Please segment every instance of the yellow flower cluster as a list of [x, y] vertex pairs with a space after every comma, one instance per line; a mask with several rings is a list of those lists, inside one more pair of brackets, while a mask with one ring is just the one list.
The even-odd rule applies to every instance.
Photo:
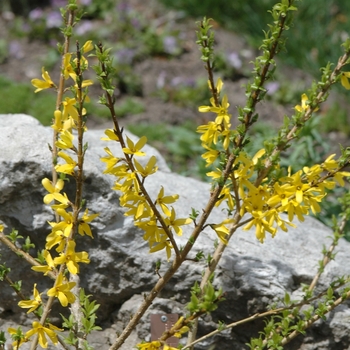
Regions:
[[[265, 150], [261, 149], [252, 158], [242, 150], [235, 158], [232, 169], [216, 203], [216, 207], [226, 202], [230, 214], [236, 209], [241, 219], [247, 218], [244, 229], [247, 230], [254, 226], [256, 231], [256, 237], [263, 243], [266, 231], [274, 236], [279, 228], [287, 232], [287, 225], [295, 227], [292, 223], [295, 215], [299, 221], [304, 221], [304, 216], [309, 214], [310, 210], [314, 213], [320, 212], [319, 203], [326, 194], [326, 190], [335, 187], [335, 181], [344, 187], [343, 177], [350, 176], [349, 172], [341, 171], [337, 161], [333, 159], [335, 155], [328, 157], [324, 163], [315, 165], [310, 168], [306, 167], [294, 173], [279, 179], [271, 181], [266, 178], [257, 187], [254, 183], [255, 176], [259, 167], [263, 166]], [[199, 112], [213, 112], [217, 114], [215, 121], [199, 127], [198, 132], [203, 134], [201, 138], [203, 147], [208, 151], [202, 155], [208, 166], [213, 164], [221, 155], [227, 156], [228, 152], [230, 135], [235, 135], [235, 131], [230, 129], [230, 115], [227, 109], [229, 104], [225, 95], [220, 106], [215, 106], [213, 98], [211, 100], [212, 106], [203, 106], [199, 107]], [[210, 225], [216, 232], [222, 242], [227, 243], [226, 238], [230, 231], [226, 224], [233, 223], [232, 219], [227, 219], [221, 223], [214, 225]], [[219, 184], [223, 177], [223, 171], [220, 167], [206, 174]], [[307, 112], [310, 108], [307, 95], [302, 94], [302, 104], [295, 107], [298, 112]], [[219, 80], [216, 88], [220, 92], [223, 83]], [[281, 213], [287, 213], [288, 220], [282, 219]], [[212, 144], [216, 145], [216, 148], [212, 148]]]
[[147, 137], [142, 137], [135, 143], [126, 135], [126, 142], [119, 140], [114, 130], [109, 129], [105, 131], [106, 137], [102, 139], [109, 141], [115, 141], [121, 144], [125, 156], [121, 158], [115, 157], [108, 147], [104, 148], [107, 156], [100, 158], [106, 165], [105, 174], [113, 175], [116, 179], [113, 189], [122, 192], [120, 199], [120, 203], [126, 210], [125, 215], [133, 217], [135, 225], [145, 231], [143, 238], [149, 242], [150, 252], [155, 252], [165, 249], [168, 260], [171, 256], [171, 251], [174, 247], [171, 241], [174, 231], [179, 237], [182, 233], [181, 226], [189, 224], [192, 222], [190, 218], [177, 218], [175, 210], [171, 205], [176, 202], [179, 197], [177, 194], [169, 195], [165, 195], [165, 189], [161, 187], [156, 198], [152, 200], [145, 192], [143, 186], [147, 177], [155, 173], [158, 169], [155, 156], [151, 156], [144, 166], [135, 158], [144, 156], [147, 154], [142, 150], [147, 141]]
[[[62, 192], [64, 185], [64, 175], [54, 183], [46, 178], [42, 180], [42, 184], [48, 193], [44, 196], [43, 203], [50, 205], [59, 220], [55, 222], [49, 222], [52, 229], [46, 240], [46, 244], [41, 256], [46, 260], [46, 265], [34, 266], [33, 270], [47, 274], [52, 273], [56, 276], [54, 286], [47, 291], [47, 296], [57, 298], [64, 308], [75, 301], [75, 296], [71, 290], [75, 286], [75, 282], [69, 282], [64, 273], [66, 268], [72, 274], [79, 274], [79, 263], [89, 263], [88, 252], [76, 252], [76, 244], [74, 240], [74, 234], [87, 235], [93, 238], [89, 224], [98, 214], [89, 215], [87, 208], [84, 213], [80, 213], [81, 208], [77, 208], [69, 199], [66, 193]], [[62, 74], [66, 80], [70, 78], [74, 81], [70, 90], [75, 94], [73, 98], [66, 97], [61, 104], [61, 108], [54, 112], [54, 122], [52, 127], [57, 135], [57, 140], [54, 145], [58, 148], [57, 155], [63, 162], [55, 165], [56, 172], [77, 177], [76, 170], [78, 166], [78, 158], [84, 156], [84, 151], [74, 144], [73, 130], [79, 128], [84, 129], [84, 125], [81, 121], [86, 112], [82, 107], [84, 102], [88, 102], [88, 96], [80, 89], [92, 84], [91, 80], [85, 80], [78, 84], [78, 77], [74, 68], [78, 66], [77, 58], [72, 59], [72, 54], [68, 53], [64, 57], [64, 65]], [[39, 344], [45, 349], [47, 345], [47, 335], [55, 345], [58, 341], [55, 331], [61, 331], [56, 327], [47, 323], [43, 325], [39, 322], [33, 322], [33, 327], [25, 335], [24, 340], [27, 340], [34, 335], [38, 335]], [[29, 308], [28, 313], [33, 312], [43, 305], [41, 295], [34, 284], [33, 299], [20, 301], [18, 305], [23, 308]], [[50, 88], [58, 88], [51, 80], [49, 73], [43, 69], [43, 80], [33, 79], [32, 84], [37, 88], [35, 92]], [[88, 68], [88, 61], [83, 55], [93, 49], [92, 41], [87, 41], [81, 49], [81, 56], [79, 65], [83, 71]], [[57, 252], [53, 258], [49, 251], [55, 247]]]

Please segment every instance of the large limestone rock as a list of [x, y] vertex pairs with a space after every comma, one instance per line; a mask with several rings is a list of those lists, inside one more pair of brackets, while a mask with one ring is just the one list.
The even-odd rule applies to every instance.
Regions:
[[[92, 264], [81, 266], [81, 284], [101, 305], [98, 315], [100, 323], [105, 330], [94, 334], [90, 341], [95, 349], [107, 349], [143, 300], [143, 294], [151, 289], [158, 277], [154, 271], [156, 260], [163, 259], [162, 270], [166, 269], [167, 263], [163, 253], [148, 254], [148, 243], [143, 241], [141, 232], [135, 228], [131, 219], [124, 216], [118, 202], [118, 194], [110, 190], [114, 179], [102, 173], [105, 165], [98, 159], [105, 155], [103, 148], [107, 146], [117, 153], [118, 145], [101, 141], [103, 130], [89, 130], [85, 136], [89, 145], [85, 166], [85, 196], [90, 212], [99, 212], [100, 216], [92, 224], [94, 240], [85, 237], [78, 240], [79, 250], [88, 250]], [[267, 237], [265, 244], [260, 244], [252, 231], [237, 231], [226, 250], [216, 274], [215, 283], [225, 291], [226, 299], [212, 316], [203, 317], [200, 334], [214, 329], [218, 320], [230, 323], [263, 310], [266, 305], [281, 298], [286, 291], [295, 296], [301, 296], [300, 283], [310, 283], [317, 270], [322, 248], [331, 232], [324, 226], [311, 217], [294, 229], [278, 233], [274, 239]], [[51, 160], [48, 145], [52, 137], [51, 129], [43, 126], [30, 116], [22, 115], [0, 115], [0, 219], [6, 226], [7, 233], [14, 227], [24, 236], [29, 235], [38, 248], [42, 249], [49, 228], [46, 221], [54, 219], [49, 208], [41, 200], [45, 192], [41, 185], [41, 178], [50, 176]], [[185, 313], [184, 305], [189, 299], [191, 285], [200, 279], [205, 263], [195, 263], [188, 261], [178, 272], [160, 295], [123, 348], [129, 350], [142, 339], [149, 339], [150, 332], [149, 313]], [[156, 196], [162, 184], [167, 194], [178, 193], [181, 197], [175, 206], [179, 217], [187, 217], [193, 207], [201, 212], [208, 198], [210, 188], [208, 184], [172, 173], [158, 152], [150, 147], [145, 150], [149, 156], [155, 154], [159, 160], [159, 171], [147, 179], [146, 185], [152, 196]], [[347, 349], [350, 344], [350, 336], [347, 330], [350, 326], [350, 314], [347, 306], [343, 306], [328, 317], [327, 321], [316, 325], [302, 338], [289, 345], [289, 349]], [[37, 281], [39, 290], [43, 291], [50, 286], [51, 281], [32, 271], [26, 263], [0, 244], [1, 261], [11, 268], [10, 278], [23, 281], [23, 290], [27, 295], [31, 294], [33, 281]], [[257, 321], [207, 340], [196, 348], [207, 349], [214, 345], [222, 350], [243, 349], [250, 336], [256, 336], [263, 323]], [[30, 322], [17, 305], [18, 299], [11, 289], [2, 282], [0, 286], [0, 330], [19, 322], [26, 329]], [[339, 243], [336, 260], [328, 265], [321, 281], [321, 286], [325, 286], [337, 276], [347, 275], [350, 264], [349, 243], [343, 240]], [[210, 230], [206, 230], [196, 244], [193, 255], [200, 250], [212, 253], [216, 235]], [[218, 222], [223, 214], [218, 209], [210, 219], [210, 223]], [[186, 244], [190, 226], [179, 239], [180, 244]], [[72, 191], [68, 185], [66, 191]]]

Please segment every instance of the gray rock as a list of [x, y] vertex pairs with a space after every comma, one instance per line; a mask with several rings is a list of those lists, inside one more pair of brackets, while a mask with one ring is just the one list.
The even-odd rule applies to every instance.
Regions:
[[[98, 321], [104, 327], [104, 332], [95, 332], [90, 339], [94, 348], [106, 349], [126, 324], [146, 293], [152, 288], [158, 277], [154, 270], [156, 261], [162, 259], [161, 273], [168, 267], [163, 253], [148, 254], [148, 245], [142, 238], [142, 232], [135, 228], [131, 219], [123, 215], [123, 211], [118, 202], [119, 195], [110, 189], [113, 184], [113, 178], [103, 174], [104, 164], [98, 159], [105, 155], [103, 148], [108, 146], [117, 154], [117, 145], [99, 140], [104, 135], [102, 130], [90, 130], [84, 135], [89, 147], [86, 158], [84, 191], [90, 213], [99, 212], [100, 216], [92, 224], [94, 239], [78, 237], [79, 250], [88, 250], [91, 261], [89, 265], [81, 265], [81, 285], [101, 304], [98, 314]], [[301, 296], [300, 283], [309, 284], [317, 270], [323, 245], [331, 233], [329, 229], [310, 217], [303, 223], [297, 223], [298, 227], [287, 232], [280, 231], [274, 239], [268, 236], [264, 245], [258, 242], [253, 231], [237, 230], [226, 250], [216, 274], [215, 284], [223, 288], [226, 299], [212, 315], [204, 317], [201, 321], [200, 334], [213, 330], [219, 320], [230, 323], [265, 309], [267, 305], [282, 298], [286, 291], [296, 298]], [[42, 178], [50, 176], [50, 152], [47, 145], [52, 139], [51, 129], [43, 126], [30, 116], [22, 115], [0, 115], [0, 219], [6, 226], [7, 234], [14, 227], [24, 236], [28, 235], [40, 250], [44, 245], [45, 237], [49, 230], [47, 221], [53, 219], [52, 211], [41, 202], [45, 192], [41, 185]], [[142, 339], [149, 337], [150, 332], [149, 313], [185, 313], [184, 305], [189, 299], [191, 286], [199, 280], [206, 263], [195, 263], [188, 261], [175, 275], [146, 314], [123, 348], [129, 350]], [[196, 180], [171, 173], [164, 160], [156, 150], [146, 147], [147, 155], [157, 155], [159, 171], [147, 179], [146, 186], [155, 198], [162, 184], [166, 194], [178, 193], [181, 197], [175, 206], [179, 217], [188, 217], [192, 207], [201, 211], [209, 197], [210, 185]], [[320, 322], [308, 332], [306, 336], [289, 345], [287, 349], [344, 349], [350, 346], [350, 320], [348, 308], [344, 305], [328, 317], [326, 322]], [[33, 280], [37, 281], [39, 290], [43, 291], [50, 286], [51, 281], [32, 271], [24, 261], [0, 245], [1, 261], [13, 269], [10, 274], [12, 280], [23, 280], [23, 290], [27, 295], [31, 294]], [[256, 336], [264, 323], [256, 321], [207, 340], [196, 348], [244, 349], [251, 335]], [[0, 329], [7, 329], [9, 322], [22, 324], [25, 329], [31, 322], [17, 305], [18, 299], [9, 287], [0, 284]], [[349, 243], [341, 239], [336, 259], [328, 265], [320, 283], [320, 288], [325, 287], [338, 276], [347, 275], [350, 264]], [[192, 257], [200, 250], [212, 253], [216, 235], [209, 229], [204, 231], [196, 243]], [[218, 223], [224, 215], [218, 208], [210, 218], [209, 223]], [[178, 238], [179, 245], [185, 245], [191, 227], [186, 227], [183, 236]], [[63, 311], [57, 307], [52, 315], [57, 322], [57, 313]], [[64, 189], [69, 194], [72, 190], [69, 185]]]

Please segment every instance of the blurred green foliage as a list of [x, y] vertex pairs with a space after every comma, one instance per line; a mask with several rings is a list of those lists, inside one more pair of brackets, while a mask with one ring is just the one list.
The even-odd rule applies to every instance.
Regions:
[[[293, 27], [287, 34], [287, 51], [279, 56], [284, 62], [298, 67], [314, 75], [318, 73], [319, 67], [323, 66], [329, 61], [336, 61], [342, 51], [340, 45], [349, 34], [350, 1], [336, 0], [308, 0], [298, 3], [299, 10], [295, 14], [295, 21]], [[268, 30], [267, 25], [271, 20], [271, 16], [268, 12], [274, 4], [275, 0], [237, 0], [233, 1], [219, 0], [194, 0], [190, 1], [184, 0], [159, 0], [165, 5], [185, 12], [194, 17], [200, 19], [204, 16], [210, 17], [226, 28], [235, 31], [246, 38], [250, 44], [259, 47], [263, 36], [263, 30]]]

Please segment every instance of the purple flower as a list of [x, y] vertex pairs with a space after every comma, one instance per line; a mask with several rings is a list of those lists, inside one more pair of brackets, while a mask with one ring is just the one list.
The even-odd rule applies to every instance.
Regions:
[[165, 87], [166, 81], [166, 75], [167, 75], [166, 71], [162, 70], [164, 71], [161, 71], [157, 79], [156, 85], [158, 89], [161, 89]]
[[118, 62], [118, 63], [125, 64], [131, 64], [135, 56], [135, 49], [125, 48], [117, 51], [116, 55], [115, 55]]
[[173, 36], [165, 36], [163, 39], [163, 44], [164, 52], [171, 55], [176, 55], [174, 54], [178, 53], [178, 48], [176, 38]]
[[272, 95], [280, 88], [280, 84], [277, 82], [270, 82], [266, 83], [266, 87], [265, 85], [267, 91], [267, 95]]
[[237, 52], [232, 52], [227, 55], [227, 60], [230, 65], [234, 68], [236, 69], [240, 69], [242, 66], [242, 62]]
[[52, 11], [47, 14], [46, 23], [47, 28], [59, 28], [62, 24], [62, 18], [60, 13], [56, 11]]
[[175, 87], [180, 85], [181, 84], [185, 83], [184, 82], [184, 78], [179, 76], [178, 77], [174, 77], [171, 81], [171, 86]]
[[25, 55], [25, 54], [21, 45], [19, 41], [15, 40], [14, 40], [9, 43], [9, 54], [10, 56], [15, 58], [16, 59], [22, 59]]
[[43, 10], [39, 8], [35, 8], [34, 10], [30, 11], [29, 15], [29, 19], [33, 21], [35, 21], [39, 19], [43, 18], [44, 12], [43, 14]]
[[87, 6], [91, 5], [92, 1], [93, 0], [80, 0], [81, 5], [83, 5]]
[[79, 35], [83, 35], [87, 33], [92, 31], [93, 30], [93, 26], [91, 22], [92, 21], [86, 20], [85, 21], [81, 21], [77, 27], [76, 28], [76, 34]]
[[65, 0], [51, 0], [51, 6], [55, 8], [59, 8], [64, 7], [67, 3], [67, 1]]

